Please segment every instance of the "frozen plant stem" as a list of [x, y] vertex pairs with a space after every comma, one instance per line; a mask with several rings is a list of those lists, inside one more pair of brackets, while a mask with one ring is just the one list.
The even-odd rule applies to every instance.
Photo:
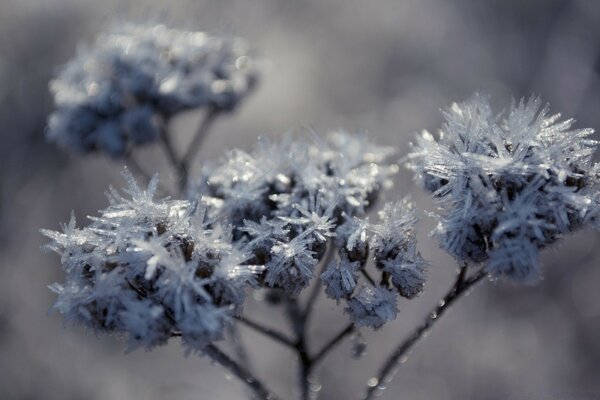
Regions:
[[295, 346], [293, 341], [285, 336], [286, 335], [270, 328], [266, 327], [243, 316], [238, 316], [240, 317], [236, 317], [237, 320], [248, 327], [281, 344], [294, 350]]
[[166, 154], [169, 161], [176, 174], [178, 187], [178, 191], [183, 194], [187, 188], [190, 167], [205, 138], [207, 137], [215, 119], [219, 114], [218, 109], [210, 108], [204, 116], [191, 142], [188, 146], [188, 150], [181, 159], [177, 155], [171, 140], [170, 133], [167, 127], [167, 121], [161, 131], [161, 141]]
[[299, 371], [298, 380], [300, 387], [301, 399], [306, 400], [310, 399], [310, 387], [309, 378], [312, 367], [312, 361], [308, 353], [306, 338], [306, 318], [299, 306], [297, 299], [288, 297], [286, 303], [288, 316], [294, 332], [296, 336], [296, 340], [294, 347], [299, 359]]
[[175, 172], [177, 179], [177, 187], [179, 192], [182, 193], [184, 192], [187, 184], [187, 169], [185, 165], [180, 161], [176, 153], [173, 145], [171, 139], [169, 130], [167, 128], [167, 123], [165, 123], [165, 127], [161, 131], [161, 142], [162, 144], [168, 159]]
[[206, 112], [190, 144], [189, 143], [188, 149], [184, 156], [182, 160], [182, 164], [189, 167], [194, 158], [201, 147], [204, 140], [207, 136], [209, 131], [218, 115], [218, 111], [214, 108], [209, 108]]
[[323, 348], [319, 351], [317, 353], [312, 359], [313, 364], [317, 364], [319, 362], [342, 340], [356, 330], [353, 323], [350, 323], [339, 333], [323, 346]]
[[206, 355], [221, 365], [238, 378], [249, 387], [257, 398], [263, 400], [278, 400], [281, 399], [264, 386], [265, 385], [246, 369], [233, 360], [218, 348], [215, 345], [209, 344], [203, 350]]
[[326, 254], [320, 262], [319, 274], [318, 272], [315, 279], [316, 281], [315, 285], [310, 293], [304, 309], [304, 318], [308, 320], [311, 312], [320, 292], [321, 286], [321, 282], [320, 275], [324, 269], [325, 269], [332, 259], [336, 252], [336, 247], [332, 241], [330, 240], [327, 247]]
[[483, 280], [488, 274], [482, 269], [471, 276], [467, 278], [467, 265], [466, 263], [461, 266], [455, 283], [444, 297], [440, 300], [435, 308], [428, 314], [423, 323], [416, 328], [404, 341], [400, 343], [389, 357], [385, 361], [374, 379], [369, 379], [367, 393], [363, 400], [372, 400], [384, 387], [380, 385], [387, 385], [393, 377], [395, 367], [399, 362], [435, 324], [451, 305], [469, 291], [469, 289], [479, 282]]

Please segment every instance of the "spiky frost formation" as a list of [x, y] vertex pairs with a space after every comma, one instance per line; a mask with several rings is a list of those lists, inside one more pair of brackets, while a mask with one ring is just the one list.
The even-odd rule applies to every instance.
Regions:
[[355, 326], [368, 326], [376, 329], [381, 327], [387, 322], [395, 319], [397, 314], [397, 292], [383, 287], [375, 287], [364, 285], [354, 297], [347, 301], [348, 306], [345, 310], [349, 315]]
[[185, 345], [197, 351], [208, 343], [221, 338], [224, 325], [233, 314], [241, 312], [244, 296], [244, 287], [255, 282], [254, 274], [263, 269], [248, 263], [248, 256], [232, 242], [229, 229], [215, 220], [207, 219], [207, 206], [199, 202], [153, 199], [158, 177], [154, 177], [146, 190], [141, 189], [130, 175], [125, 174], [130, 187], [125, 192], [131, 197], [125, 197], [113, 190], [109, 193], [110, 205], [96, 217], [91, 217], [92, 223], [82, 228], [76, 228], [74, 218], [63, 228], [63, 233], [46, 230], [41, 231], [53, 241], [45, 247], [60, 254], [65, 276], [64, 284], [55, 283], [51, 288], [58, 296], [53, 308], [64, 314], [66, 320], [82, 324], [99, 332], [120, 332], [128, 334], [130, 347], [144, 346], [148, 348], [165, 343], [173, 335], [181, 336]]
[[[344, 220], [362, 216], [379, 194], [391, 185], [391, 176], [397, 172], [397, 166], [386, 161], [391, 153], [390, 149], [373, 145], [366, 136], [355, 136], [340, 132], [333, 132], [324, 138], [314, 135], [309, 140], [305, 138], [294, 140], [288, 137], [279, 142], [261, 140], [257, 148], [250, 153], [239, 150], [230, 151], [222, 164], [212, 168], [205, 168], [198, 192], [203, 196], [212, 198], [215, 204], [219, 204], [218, 213], [239, 228], [234, 231], [234, 237], [247, 242], [247, 246], [254, 255], [253, 262], [266, 265], [265, 283], [271, 287], [282, 288], [294, 296], [309, 284], [314, 275], [314, 268], [325, 252], [328, 241], [333, 241]], [[349, 252], [363, 264], [368, 254], [357, 245], [358, 252]]]
[[370, 246], [374, 253], [375, 263], [378, 268], [389, 274], [392, 284], [404, 298], [412, 298], [422, 291], [426, 279], [425, 268], [425, 262], [416, 248], [416, 239], [415, 226], [417, 219], [414, 210], [414, 204], [405, 198], [399, 201], [387, 204], [379, 213], [379, 223], [372, 226], [373, 235]]
[[418, 181], [436, 197], [439, 223], [434, 233], [444, 249], [461, 261], [484, 263], [486, 270], [494, 276], [505, 276], [516, 282], [535, 282], [540, 278], [539, 251], [555, 242], [563, 235], [576, 230], [590, 223], [598, 224], [600, 167], [591, 161], [598, 142], [589, 139], [593, 129], [571, 130], [573, 120], [559, 121], [560, 114], [551, 115], [538, 98], [513, 103], [505, 116], [493, 114], [486, 96], [475, 95], [464, 103], [454, 104], [444, 114], [446, 121], [437, 140], [427, 132], [419, 136], [409, 157], [408, 166], [414, 170]]
[[215, 37], [202, 32], [191, 32], [166, 28], [162, 25], [139, 25], [128, 23], [115, 26], [110, 31], [100, 35], [93, 46], [80, 49], [75, 58], [65, 65], [50, 85], [57, 109], [49, 117], [47, 133], [48, 139], [69, 150], [81, 153], [100, 151], [115, 157], [122, 157], [129, 147], [155, 141], [167, 119], [174, 114], [184, 110], [207, 107], [220, 111], [231, 111], [253, 88], [258, 78], [258, 71], [244, 41], [238, 38]]
[[327, 266], [325, 270], [320, 277], [325, 287], [325, 292], [327, 296], [335, 300], [339, 303], [342, 298], [348, 298], [353, 292], [357, 284], [359, 273], [361, 266], [360, 262], [356, 261], [350, 261], [345, 251], [341, 250], [340, 255], [340, 259], [331, 261]]

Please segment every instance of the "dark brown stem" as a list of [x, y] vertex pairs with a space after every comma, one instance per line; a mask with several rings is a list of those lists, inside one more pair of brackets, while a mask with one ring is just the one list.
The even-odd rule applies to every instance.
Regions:
[[466, 278], [467, 266], [463, 264], [458, 275], [457, 279], [454, 284], [448, 292], [436, 306], [427, 316], [421, 325], [420, 325], [402, 342], [398, 345], [392, 354], [387, 358], [378, 372], [376, 377], [369, 380], [367, 392], [366, 396], [363, 400], [372, 400], [380, 390], [382, 390], [381, 384], [386, 385], [390, 382], [393, 376], [393, 371], [399, 362], [433, 326], [448, 309], [451, 305], [469, 291], [470, 288], [487, 276], [487, 273], [482, 269], [470, 277]]

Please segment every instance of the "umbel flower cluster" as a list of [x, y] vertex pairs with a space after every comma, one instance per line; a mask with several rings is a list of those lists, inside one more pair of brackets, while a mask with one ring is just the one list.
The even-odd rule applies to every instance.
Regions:
[[199, 201], [154, 200], [158, 177], [153, 178], [147, 189], [142, 190], [130, 174], [125, 172], [129, 185], [126, 198], [113, 189], [109, 193], [110, 205], [96, 217], [91, 217], [91, 224], [81, 229], [76, 228], [74, 216], [61, 232], [41, 231], [54, 241], [46, 247], [61, 254], [65, 277], [64, 284], [54, 284], [50, 288], [59, 295], [54, 307], [64, 314], [67, 320], [82, 323], [99, 332], [129, 332], [130, 348], [140, 345], [151, 347], [164, 343], [173, 336], [181, 336], [184, 343], [192, 348], [200, 348], [208, 342], [221, 338], [224, 323], [231, 316], [241, 312], [244, 296], [244, 286], [256, 284], [256, 276], [263, 267], [247, 264], [248, 254], [231, 242], [231, 228], [208, 219], [208, 206]]
[[[74, 219], [60, 232], [42, 231], [53, 241], [46, 247], [61, 254], [66, 282], [50, 287], [59, 295], [55, 307], [70, 321], [78, 322], [101, 332], [128, 332], [131, 346], [150, 347], [165, 343], [170, 337], [181, 336], [185, 345], [196, 350], [222, 337], [224, 324], [232, 317], [242, 313], [246, 289], [265, 287], [280, 289], [295, 297], [315, 279], [319, 279], [316, 267], [326, 254], [338, 254], [327, 265], [320, 278], [325, 284], [327, 294], [334, 299], [348, 301], [347, 311], [355, 325], [377, 327], [396, 317], [398, 295], [411, 298], [421, 291], [425, 282], [424, 261], [416, 250], [412, 204], [406, 200], [385, 205], [377, 224], [369, 224], [364, 213], [390, 184], [390, 176], [397, 171], [397, 165], [386, 163], [390, 150], [372, 145], [365, 137], [336, 132], [324, 138], [275, 142], [262, 141], [252, 154], [235, 149], [219, 166], [205, 169], [202, 183], [188, 200], [154, 200], [158, 177], [153, 178], [147, 190], [142, 190], [130, 174], [125, 174], [129, 183], [126, 198], [113, 189], [109, 194], [110, 205], [86, 227], [76, 228]], [[382, 274], [381, 284], [367, 282], [358, 290], [359, 271], [367, 266], [370, 249]]]
[[63, 67], [59, 75], [49, 84], [57, 107], [48, 120], [47, 138], [68, 150], [80, 153], [99, 151], [116, 158], [124, 156], [131, 146], [155, 141], [169, 118], [181, 111], [199, 108], [210, 108], [216, 111], [231, 111], [252, 90], [258, 78], [258, 70], [246, 44], [242, 39], [217, 37], [201, 32], [192, 32], [170, 29], [162, 25], [139, 25], [128, 23], [116, 26], [110, 31], [99, 36], [93, 46], [80, 49], [76, 57]]
[[437, 201], [439, 223], [434, 232], [442, 247], [461, 262], [485, 263], [485, 270], [495, 277], [503, 276], [518, 282], [536, 282], [540, 276], [539, 251], [555, 242], [562, 236], [590, 224], [598, 227], [600, 166], [591, 162], [597, 143], [589, 138], [593, 129], [571, 130], [573, 120], [560, 121], [560, 114], [550, 115], [547, 106], [542, 108], [539, 98], [513, 103], [507, 114], [493, 114], [486, 96], [475, 95], [463, 103], [455, 104], [444, 113], [446, 121], [437, 141], [428, 131], [419, 136], [408, 159], [408, 166], [414, 170], [421, 185], [433, 193]]
[[[232, 110], [251, 92], [258, 78], [258, 68], [242, 39], [213, 37], [205, 33], [180, 31], [158, 26], [126, 24], [100, 36], [94, 46], [82, 50], [50, 84], [57, 108], [49, 118], [47, 138], [76, 153], [104, 152], [115, 158], [124, 156], [140, 177], [150, 181], [146, 189], [126, 170], [127, 187], [124, 192], [109, 190], [109, 205], [83, 227], [76, 226], [74, 217], [60, 232], [42, 230], [52, 241], [45, 248], [59, 254], [66, 279], [49, 287], [58, 295], [54, 307], [70, 322], [79, 323], [99, 333], [116, 333], [128, 336], [130, 348], [152, 348], [179, 336], [187, 349], [207, 355], [238, 377], [262, 400], [278, 398], [248, 369], [241, 355], [239, 364], [213, 343], [224, 338], [225, 326], [235, 331], [237, 321], [287, 347], [298, 357], [301, 399], [317, 398], [309, 394], [315, 365], [344, 338], [362, 326], [377, 329], [398, 316], [398, 298], [413, 299], [423, 291], [427, 276], [426, 263], [417, 249], [415, 229], [417, 218], [414, 204], [405, 198], [384, 202], [384, 195], [398, 169], [392, 149], [374, 145], [366, 135], [354, 135], [339, 131], [324, 135], [289, 135], [278, 141], [262, 139], [252, 151], [231, 150], [215, 163], [203, 165], [199, 175], [190, 176], [195, 156], [215, 117]], [[571, 130], [572, 120], [562, 121], [536, 98], [512, 104], [507, 113], [494, 114], [486, 97], [478, 95], [445, 111], [446, 121], [437, 139], [424, 131], [404, 161], [436, 201], [438, 225], [432, 234], [461, 265], [454, 284], [423, 321], [388, 356], [369, 383], [365, 400], [370, 400], [390, 381], [395, 367], [455, 301], [488, 277], [505, 277], [517, 282], [534, 282], [540, 278], [539, 252], [567, 234], [590, 224], [600, 228], [600, 165], [591, 162], [598, 143], [590, 139], [591, 129]], [[347, 314], [351, 322], [314, 354], [308, 342], [308, 320], [322, 285], [324, 293]], [[176, 196], [159, 197], [158, 174], [151, 177], [130, 153], [145, 142], [161, 144], [176, 176], [179, 191]], [[244, 314], [249, 292], [266, 290], [269, 306], [284, 303], [292, 335], [261, 325]], [[204, 108], [205, 115], [185, 154], [179, 155], [169, 130], [169, 119], [181, 111]]]

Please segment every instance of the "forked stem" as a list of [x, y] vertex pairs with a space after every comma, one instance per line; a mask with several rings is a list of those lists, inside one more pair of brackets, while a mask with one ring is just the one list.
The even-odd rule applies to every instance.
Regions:
[[271, 391], [255, 376], [247, 369], [242, 366], [232, 359], [215, 345], [209, 344], [203, 350], [206, 355], [221, 365], [238, 378], [247, 386], [249, 387], [257, 398], [263, 400], [280, 400], [281, 398], [276, 395]]
[[379, 370], [376, 377], [370, 379], [367, 385], [368, 387], [364, 400], [371, 400], [390, 382], [393, 377], [394, 370], [400, 361], [419, 341], [433, 326], [448, 309], [456, 301], [469, 291], [469, 289], [486, 277], [487, 273], [482, 269], [470, 277], [466, 277], [467, 269], [467, 265], [463, 264], [454, 284], [448, 292], [431, 312], [427, 316], [423, 322], [402, 342], [398, 345], [391, 355], [387, 358]]

